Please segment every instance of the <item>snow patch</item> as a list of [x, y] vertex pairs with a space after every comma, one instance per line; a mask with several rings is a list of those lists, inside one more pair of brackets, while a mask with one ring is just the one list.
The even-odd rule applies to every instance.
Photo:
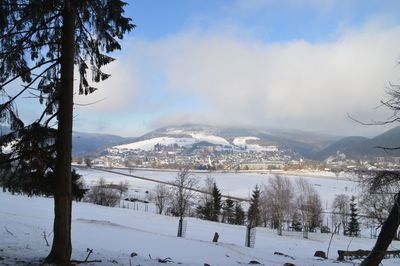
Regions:
[[230, 143], [225, 139], [221, 137], [213, 135], [209, 135], [202, 133], [190, 133], [190, 135], [194, 138], [196, 142], [200, 142], [204, 141], [212, 144], [219, 145], [230, 145]]
[[275, 146], [263, 146], [256, 144], [247, 144], [247, 141], [250, 140], [259, 140], [259, 138], [257, 137], [250, 136], [247, 136], [243, 137], [237, 137], [233, 140], [233, 144], [242, 148], [244, 148], [250, 151], [259, 152], [264, 152], [262, 151], [271, 152], [277, 152], [278, 150], [279, 149]]
[[164, 146], [172, 145], [176, 144], [181, 147], [194, 145], [195, 141], [195, 140], [191, 138], [185, 138], [163, 137], [156, 137], [158, 138], [154, 138], [145, 140], [123, 145], [115, 146], [111, 149], [124, 150], [140, 150], [149, 151], [153, 150], [155, 145], [157, 144], [166, 145]]

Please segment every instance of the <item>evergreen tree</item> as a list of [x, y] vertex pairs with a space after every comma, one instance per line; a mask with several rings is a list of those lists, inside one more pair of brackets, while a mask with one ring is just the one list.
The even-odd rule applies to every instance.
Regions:
[[355, 199], [357, 199], [353, 196], [352, 196], [350, 204], [350, 220], [348, 224], [348, 228], [347, 232], [349, 236], [359, 236], [360, 227], [358, 214], [358, 210], [356, 206]]
[[225, 200], [225, 201], [222, 208], [223, 212], [223, 216], [222, 221], [226, 223], [233, 224], [235, 223], [234, 214], [235, 213], [234, 208], [235, 208], [234, 201], [231, 199], [229, 198]]
[[213, 183], [212, 184], [212, 188], [210, 188], [211, 197], [208, 195], [206, 195], [203, 205], [204, 206], [200, 205], [197, 207], [197, 213], [201, 219], [204, 219], [214, 221], [218, 221], [219, 216], [221, 212], [221, 206], [222, 208], [221, 199], [221, 194], [215, 182]]
[[212, 215], [211, 220], [216, 221], [218, 221], [221, 210], [222, 205], [221, 200], [221, 195], [220, 191], [217, 186], [215, 182], [213, 186], [212, 197]]
[[302, 224], [301, 219], [301, 215], [296, 211], [295, 211], [292, 217], [292, 228], [294, 231], [301, 232], [303, 227]]
[[209, 200], [204, 203], [204, 206], [201, 205], [197, 206], [197, 207], [196, 211], [199, 217], [199, 218], [207, 220], [212, 220], [213, 214], [213, 202]]
[[234, 220], [234, 224], [239, 225], [243, 225], [245, 220], [245, 213], [240, 203], [238, 202], [236, 202], [235, 207]]
[[[105, 54], [121, 48], [117, 40], [122, 38], [126, 32], [134, 28], [129, 19], [123, 16], [125, 3], [119, 0], [108, 1], [98, 0], [83, 1], [69, 0], [0, 0], [0, 95], [0, 124], [9, 124], [11, 132], [0, 137], [0, 147], [12, 146], [13, 153], [8, 154], [0, 153], [0, 165], [9, 174], [6, 186], [16, 189], [19, 185], [25, 189], [30, 188], [26, 183], [46, 184], [41, 179], [47, 180], [51, 184], [55, 204], [54, 233], [52, 249], [46, 261], [58, 264], [69, 264], [72, 250], [71, 235], [72, 183], [71, 162], [73, 104], [74, 65], [78, 65], [79, 94], [89, 94], [96, 90], [87, 79], [87, 71], [91, 70], [92, 81], [97, 82], [104, 80], [110, 76], [101, 71], [101, 67], [114, 60]], [[26, 94], [35, 95], [44, 106], [42, 114], [31, 125], [26, 125], [18, 116], [15, 102]], [[22, 88], [16, 92], [16, 83], [23, 83]], [[58, 128], [51, 127], [56, 123]]]
[[257, 226], [260, 225], [261, 221], [259, 204], [260, 194], [260, 190], [257, 184], [255, 188], [253, 191], [251, 199], [250, 205], [247, 216], [248, 221], [250, 229]]

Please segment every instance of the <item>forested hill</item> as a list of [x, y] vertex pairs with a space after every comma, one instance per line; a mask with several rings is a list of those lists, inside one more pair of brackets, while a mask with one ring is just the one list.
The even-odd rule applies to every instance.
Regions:
[[343, 138], [319, 152], [315, 155], [315, 159], [324, 160], [330, 156], [333, 156], [339, 152], [345, 154], [349, 158], [357, 159], [361, 158], [376, 157], [386, 157], [393, 156], [397, 157], [400, 156], [400, 149], [390, 150], [381, 148], [383, 147], [388, 148], [393, 148], [400, 147], [400, 126], [389, 130], [373, 138], [368, 138], [356, 136]]

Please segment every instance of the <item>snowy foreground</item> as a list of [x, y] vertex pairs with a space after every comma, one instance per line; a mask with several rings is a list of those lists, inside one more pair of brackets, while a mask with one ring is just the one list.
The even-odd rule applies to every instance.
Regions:
[[[245, 227], [204, 221], [192, 218], [187, 218], [187, 227], [186, 238], [176, 238], [176, 231], [178, 222], [176, 218], [158, 215], [151, 213], [119, 208], [110, 208], [81, 202], [73, 204], [72, 232], [73, 250], [73, 259], [84, 260], [86, 256], [86, 248], [95, 250], [89, 259], [103, 260], [98, 265], [203, 265], [207, 263], [211, 265], [240, 265], [247, 264], [252, 260], [256, 260], [265, 265], [283, 265], [286, 261], [298, 265], [336, 265], [337, 249], [351, 250], [362, 249], [370, 249], [375, 241], [367, 238], [353, 238], [338, 236], [334, 236], [329, 255], [330, 259], [323, 261], [313, 257], [315, 250], [327, 250], [330, 234], [309, 233], [309, 239], [303, 239], [301, 233], [290, 232], [284, 231], [283, 236], [278, 236], [275, 231], [263, 228], [257, 228], [255, 248], [244, 248]], [[32, 265], [39, 264], [41, 259], [46, 256], [50, 248], [46, 244], [43, 234], [49, 235], [52, 231], [53, 207], [53, 202], [51, 198], [29, 197], [0, 192], [0, 258], [0, 265]], [[169, 257], [175, 262], [166, 264], [159, 264], [156, 259]], [[384, 260], [383, 265], [399, 265], [400, 259]], [[218, 232], [220, 236], [218, 245], [211, 242], [214, 232]], [[390, 249], [400, 249], [400, 243], [395, 241]], [[289, 255], [294, 258], [274, 255], [275, 251]], [[131, 252], [136, 252], [138, 256], [130, 257]], [[353, 262], [342, 263], [346, 265], [353, 265]], [[49, 239], [50, 245], [52, 240], [50, 235]]]

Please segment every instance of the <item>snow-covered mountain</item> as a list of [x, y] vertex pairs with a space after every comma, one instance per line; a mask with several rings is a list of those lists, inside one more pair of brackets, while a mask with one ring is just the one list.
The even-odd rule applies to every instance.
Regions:
[[274, 152], [278, 151], [277, 145], [268, 145], [255, 136], [236, 136], [232, 134], [230, 136], [217, 131], [211, 128], [177, 128], [173, 127], [171, 128], [167, 128], [153, 132], [144, 136], [137, 141], [131, 143], [112, 147], [111, 150], [116, 150], [120, 151], [129, 150], [137, 150], [150, 151], [155, 149], [157, 144], [161, 146], [180, 147], [191, 148], [196, 145], [209, 146], [213, 146], [217, 149], [224, 150], [240, 151], [267, 152]]
[[146, 134], [139, 138], [134, 142], [122, 145], [115, 146], [108, 150], [120, 152], [137, 150], [148, 151], [154, 150], [155, 145], [190, 148], [198, 146], [212, 146], [217, 150], [247, 151], [252, 152], [276, 152], [279, 150], [286, 150], [300, 155], [307, 158], [311, 157], [314, 153], [324, 148], [339, 138], [335, 137], [320, 135], [312, 133], [296, 131], [269, 130], [257, 128], [216, 127], [200, 125], [186, 125], [180, 126], [161, 128]]

